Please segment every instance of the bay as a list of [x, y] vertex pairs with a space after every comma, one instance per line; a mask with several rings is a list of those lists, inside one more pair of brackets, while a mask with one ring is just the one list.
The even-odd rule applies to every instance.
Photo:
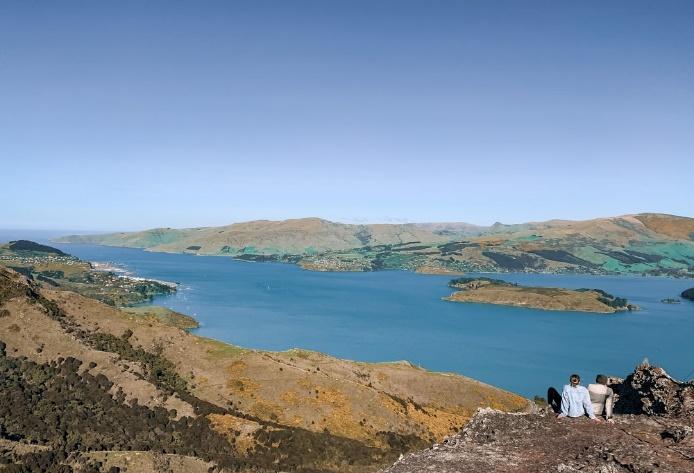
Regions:
[[209, 257], [148, 252], [137, 249], [49, 243], [87, 261], [110, 262], [138, 276], [180, 283], [178, 294], [159, 297], [153, 302], [193, 316], [202, 324], [196, 334], [251, 348], [266, 350], [284, 350], [296, 347], [323, 352], [341, 358], [373, 362], [407, 360], [428, 370], [460, 373], [526, 396], [544, 395], [549, 385], [560, 387], [574, 371], [589, 383], [597, 373], [624, 375], [646, 357], [680, 379], [694, 376], [694, 303], [684, 300], [679, 304], [663, 304], [660, 299], [676, 297], [686, 288], [694, 286], [693, 280], [648, 277], [529, 274], [497, 274], [492, 277], [528, 285], [574, 288], [599, 288], [639, 305], [641, 310], [610, 315], [536, 310], [483, 304], [445, 302], [440, 299], [452, 293], [446, 284], [452, 277], [424, 275], [401, 271], [362, 273], [311, 273], [291, 264], [242, 262], [225, 257]]

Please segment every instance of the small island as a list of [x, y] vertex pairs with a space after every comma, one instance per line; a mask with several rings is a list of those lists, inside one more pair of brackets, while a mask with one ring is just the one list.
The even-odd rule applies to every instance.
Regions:
[[667, 304], [678, 304], [680, 303], [680, 299], [678, 298], [665, 298], [660, 300], [662, 301], [660, 302]]
[[600, 289], [571, 289], [523, 286], [501, 280], [481, 277], [477, 278], [458, 278], [450, 281], [448, 286], [458, 290], [444, 300], [459, 302], [486, 303], [540, 309], [544, 310], [575, 311], [598, 313], [613, 313], [626, 310], [633, 310], [638, 307], [628, 303], [626, 299], [614, 296]]

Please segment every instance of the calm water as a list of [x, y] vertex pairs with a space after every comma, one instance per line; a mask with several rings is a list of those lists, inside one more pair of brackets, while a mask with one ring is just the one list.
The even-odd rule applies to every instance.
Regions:
[[578, 372], [587, 380], [597, 373], [625, 374], [646, 356], [678, 378], [694, 377], [694, 303], [685, 301], [675, 305], [661, 303], [660, 299], [678, 296], [683, 289], [694, 286], [694, 281], [661, 278], [536, 275], [497, 275], [503, 279], [524, 284], [574, 288], [596, 287], [626, 298], [640, 306], [642, 311], [606, 316], [572, 312], [553, 312], [479, 304], [450, 303], [439, 300], [451, 292], [446, 285], [450, 277], [419, 275], [407, 272], [345, 273], [314, 273], [286, 264], [238, 262], [229, 258], [153, 253], [140, 250], [83, 245], [52, 245], [89, 261], [113, 262], [140, 276], [178, 282], [182, 285], [177, 295], [158, 298], [155, 303], [195, 316], [202, 325], [196, 333], [243, 346], [271, 350], [302, 347], [349, 359], [365, 361], [408, 360], [428, 369], [461, 373], [527, 396], [545, 393], [547, 385], [560, 385], [571, 372]]

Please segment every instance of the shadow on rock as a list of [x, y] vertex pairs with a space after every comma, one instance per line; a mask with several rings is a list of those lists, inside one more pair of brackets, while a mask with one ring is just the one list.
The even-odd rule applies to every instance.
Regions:
[[611, 384], [611, 386], [618, 398], [613, 411], [617, 414], [632, 414], [637, 415], [641, 414], [667, 416], [686, 416], [694, 414], [694, 382], [679, 382], [668, 375], [664, 369], [644, 363], [639, 366], [625, 380]]

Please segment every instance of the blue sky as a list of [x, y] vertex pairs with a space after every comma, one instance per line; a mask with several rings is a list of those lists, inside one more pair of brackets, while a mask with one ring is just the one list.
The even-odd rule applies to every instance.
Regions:
[[0, 3], [0, 167], [5, 198], [0, 209], [0, 227], [110, 230], [215, 225], [260, 218], [275, 219], [315, 216], [342, 221], [465, 221], [482, 224], [563, 218], [577, 219], [649, 211], [694, 216], [693, 155], [694, 133], [694, 3], [687, 1], [450, 1], [187, 1], [5, 1]]

